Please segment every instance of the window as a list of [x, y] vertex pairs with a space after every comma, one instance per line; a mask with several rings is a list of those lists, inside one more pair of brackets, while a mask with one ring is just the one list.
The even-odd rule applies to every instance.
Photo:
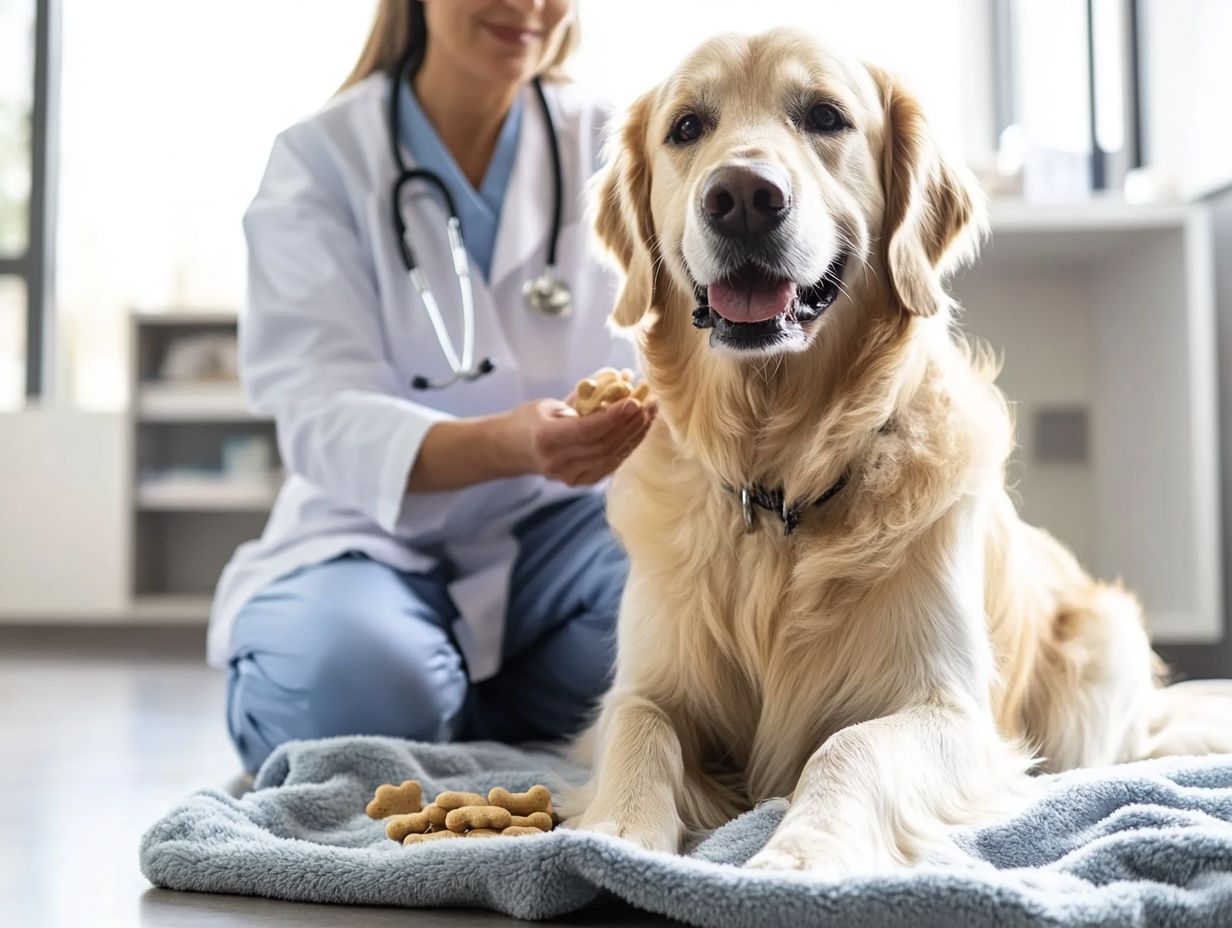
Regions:
[[5, 0], [0, 3], [0, 411], [22, 407], [27, 394], [36, 395], [42, 386], [41, 338], [45, 300], [44, 285], [48, 256], [44, 245], [45, 211], [48, 168], [47, 144], [48, 78], [50, 0]]
[[80, 408], [118, 410], [129, 400], [125, 352], [131, 310], [238, 310], [243, 302], [246, 254], [240, 218], [256, 190], [276, 133], [324, 105], [354, 65], [370, 27], [376, 0], [345, 4], [332, 0], [216, 0], [210, 3], [169, 3], [164, 0], [64, 0], [57, 273], [61, 392]]
[[577, 0], [581, 26], [581, 44], [577, 61], [569, 69], [578, 79], [620, 105], [630, 104], [636, 95], [657, 83], [689, 50], [711, 36], [726, 32], [756, 33], [778, 25], [803, 28], [848, 54], [878, 64], [901, 76], [922, 101], [937, 139], [950, 151], [975, 162], [988, 159], [992, 148], [991, 4], [969, 0], [878, 0], [872, 3], [841, 0], [713, 0], [704, 4], [664, 2], [660, 0]]
[[31, 182], [31, 124], [33, 101], [35, 0], [25, 2], [6, 2], [0, 5], [0, 257], [13, 259], [25, 254], [28, 244], [28, 212]]

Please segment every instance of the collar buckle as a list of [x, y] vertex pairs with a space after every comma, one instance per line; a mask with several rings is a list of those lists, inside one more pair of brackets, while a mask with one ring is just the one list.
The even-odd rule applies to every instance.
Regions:
[[745, 486], [740, 488], [740, 498], [744, 525], [746, 532], [752, 532], [755, 526], [754, 519], [752, 494], [749, 487]]
[[798, 523], [800, 518], [800, 506], [789, 506], [785, 497], [782, 502], [781, 517], [783, 525], [783, 533], [784, 537], [789, 536]]

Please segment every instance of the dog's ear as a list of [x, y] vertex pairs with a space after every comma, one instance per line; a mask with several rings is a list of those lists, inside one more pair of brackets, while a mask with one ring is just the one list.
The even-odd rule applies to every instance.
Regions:
[[880, 92], [884, 113], [882, 176], [885, 205], [881, 237], [883, 262], [887, 269], [893, 294], [904, 310], [919, 316], [929, 316], [954, 305], [944, 288], [944, 276], [963, 261], [974, 256], [985, 229], [983, 196], [969, 170], [944, 161], [930, 135], [919, 102], [902, 88], [890, 74], [869, 67]]
[[645, 135], [652, 99], [649, 93], [636, 101], [630, 109], [618, 137], [614, 141], [605, 174], [600, 181], [595, 226], [600, 241], [615, 257], [626, 276], [612, 313], [612, 320], [617, 326], [631, 327], [637, 324], [654, 302], [659, 261], [650, 206], [651, 174], [646, 152]]

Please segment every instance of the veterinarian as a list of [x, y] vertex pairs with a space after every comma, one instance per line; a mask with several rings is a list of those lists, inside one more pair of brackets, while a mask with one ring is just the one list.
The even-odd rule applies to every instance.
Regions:
[[578, 730], [609, 681], [626, 560], [606, 525], [602, 482], [645, 435], [655, 412], [628, 401], [581, 419], [563, 402], [578, 380], [602, 366], [631, 367], [633, 350], [606, 329], [617, 283], [593, 255], [582, 191], [599, 164], [606, 113], [558, 76], [578, 36], [572, 0], [380, 0], [370, 37], [351, 76], [325, 109], [279, 135], [244, 225], [250, 252], [248, 307], [240, 328], [242, 377], [255, 409], [274, 418], [287, 477], [261, 539], [241, 545], [220, 578], [209, 629], [209, 661], [228, 670], [228, 723], [232, 739], [250, 772], [286, 740], [363, 733], [436, 741], [488, 738], [512, 742], [564, 736]]

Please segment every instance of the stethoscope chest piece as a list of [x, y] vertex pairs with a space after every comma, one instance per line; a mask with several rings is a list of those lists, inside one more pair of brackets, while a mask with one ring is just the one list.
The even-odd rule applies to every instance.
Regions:
[[543, 275], [525, 281], [522, 288], [522, 294], [526, 307], [536, 313], [549, 318], [564, 318], [570, 316], [572, 309], [571, 293], [567, 284], [557, 276], [553, 267], [548, 267]]

